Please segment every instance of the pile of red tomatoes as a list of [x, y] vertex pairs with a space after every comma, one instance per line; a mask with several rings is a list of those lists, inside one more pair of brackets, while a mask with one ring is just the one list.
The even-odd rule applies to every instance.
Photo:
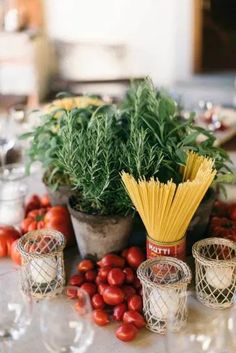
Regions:
[[236, 241], [236, 204], [234, 203], [228, 204], [230, 203], [225, 203], [221, 201], [216, 201], [214, 205], [212, 216], [210, 222], [210, 231], [211, 235], [216, 237], [220, 237], [231, 240]]
[[[69, 279], [69, 285], [80, 287], [87, 292], [90, 297], [91, 303], [93, 310], [92, 316], [95, 323], [100, 326], [104, 326], [113, 321], [123, 322], [116, 330], [116, 337], [125, 342], [133, 340], [136, 336], [139, 330], [145, 326], [145, 321], [142, 312], [142, 297], [141, 284], [136, 274], [136, 270], [141, 263], [145, 260], [144, 254], [140, 248], [133, 246], [123, 251], [120, 256], [111, 253], [104, 256], [97, 264], [89, 259], [82, 260], [77, 266], [78, 272]], [[67, 295], [75, 300], [77, 297], [77, 292], [69, 291]], [[74, 305], [79, 307], [79, 300]]]

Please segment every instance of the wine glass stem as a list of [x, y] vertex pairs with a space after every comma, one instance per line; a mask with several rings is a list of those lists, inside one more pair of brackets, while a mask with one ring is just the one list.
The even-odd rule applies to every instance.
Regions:
[[10, 340], [4, 340], [2, 343], [2, 353], [12, 353], [12, 341]]
[[7, 153], [5, 149], [2, 147], [0, 151], [0, 157], [1, 167], [3, 168], [5, 167], [6, 157]]

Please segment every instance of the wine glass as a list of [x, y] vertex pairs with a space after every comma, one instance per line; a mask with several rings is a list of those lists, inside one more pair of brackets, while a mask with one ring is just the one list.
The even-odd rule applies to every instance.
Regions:
[[[90, 299], [87, 293], [81, 289], [69, 286], [64, 288], [63, 292], [59, 293], [54, 297], [45, 299], [42, 301], [40, 313], [40, 326], [43, 342], [48, 352], [53, 353], [84, 353], [93, 340], [94, 332], [91, 322], [91, 311]], [[78, 300], [71, 299], [76, 296]]]
[[7, 152], [13, 148], [15, 144], [16, 141], [13, 127], [11, 123], [11, 119], [7, 116], [1, 116], [0, 119], [0, 158], [1, 166], [4, 167], [5, 165]]
[[194, 293], [189, 292], [187, 296], [187, 308], [188, 314], [187, 321], [180, 325], [176, 317], [175, 313], [171, 312], [168, 313], [168, 317], [167, 338], [166, 343], [167, 353], [202, 353], [200, 352], [209, 353], [224, 353], [223, 346], [224, 348], [224, 332], [223, 327], [224, 323], [222, 311], [208, 308], [200, 303], [196, 298]]
[[21, 289], [21, 285], [20, 284], [23, 273], [21, 270], [13, 270], [8, 272], [2, 273], [0, 275], [0, 345], [2, 345], [2, 349], [3, 353], [13, 351], [11, 350], [12, 340], [18, 340], [26, 331], [28, 326], [30, 325], [32, 316], [32, 300], [30, 295], [27, 291], [27, 286], [24, 293]]

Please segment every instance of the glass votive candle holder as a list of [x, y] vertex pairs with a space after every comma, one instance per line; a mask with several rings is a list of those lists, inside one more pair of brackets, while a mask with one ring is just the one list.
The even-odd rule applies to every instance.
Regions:
[[236, 289], [236, 243], [227, 239], [219, 238], [208, 238], [197, 242], [193, 245], [192, 252], [195, 259], [195, 284], [197, 297], [199, 301], [210, 308], [221, 309], [229, 307], [234, 304], [234, 296]]
[[[44, 297], [53, 296], [63, 289], [65, 282], [65, 274], [64, 267], [63, 250], [65, 246], [65, 239], [62, 233], [51, 229], [45, 229], [41, 230], [37, 230], [27, 233], [18, 240], [18, 249], [22, 257], [22, 261], [26, 272], [24, 277], [26, 278], [27, 282], [22, 281], [22, 290], [30, 290], [32, 297], [39, 298], [39, 299]], [[31, 287], [26, 289], [26, 285]]]
[[0, 184], [0, 224], [6, 224], [14, 226], [19, 226], [25, 215], [24, 202], [27, 188], [25, 184], [20, 182], [12, 181], [7, 181]]
[[144, 314], [146, 321], [146, 327], [150, 330], [157, 333], [164, 334], [167, 329], [168, 318], [170, 314], [175, 316], [176, 327], [181, 326], [186, 322], [187, 314], [186, 304], [187, 296], [187, 287], [191, 280], [191, 271], [187, 264], [180, 260], [170, 257], [161, 256], [143, 262], [139, 267], [137, 271], [137, 275], [142, 284], [143, 306]]

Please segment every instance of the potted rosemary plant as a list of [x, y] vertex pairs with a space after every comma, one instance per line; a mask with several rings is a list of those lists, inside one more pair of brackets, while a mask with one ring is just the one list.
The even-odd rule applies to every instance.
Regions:
[[82, 125], [87, 123], [93, 112], [97, 107], [104, 104], [102, 100], [85, 96], [79, 97], [66, 97], [53, 101], [42, 114], [41, 119], [41, 123], [30, 132], [22, 135], [22, 138], [30, 140], [30, 146], [27, 152], [28, 160], [28, 169], [35, 162], [39, 162], [42, 164], [44, 171], [43, 180], [51, 199], [52, 204], [56, 205], [61, 204], [66, 204], [68, 197], [71, 194], [69, 176], [65, 174], [63, 169], [58, 166], [57, 159], [57, 151], [61, 142], [60, 131], [64, 125], [68, 115], [71, 110], [75, 110], [73, 116], [76, 121], [76, 128], [79, 129]]
[[232, 179], [232, 173], [229, 167], [230, 162], [228, 154], [222, 149], [215, 146], [215, 137], [212, 132], [198, 126], [194, 122], [194, 115], [191, 115], [189, 119], [184, 119], [175, 101], [164, 93], [157, 92], [150, 79], [145, 80], [132, 85], [122, 105], [123, 111], [123, 118], [126, 122], [127, 136], [127, 141], [123, 146], [124, 150], [122, 154], [124, 170], [133, 175], [136, 179], [144, 177], [148, 179], [151, 177], [157, 178], [162, 182], [166, 182], [171, 179], [178, 184], [182, 179], [181, 166], [185, 165], [188, 151], [191, 150], [201, 155], [211, 157], [215, 162], [215, 166], [217, 173], [214, 183], [207, 193], [202, 203], [195, 214], [190, 225], [187, 236], [187, 244], [191, 250], [191, 244], [204, 235], [213, 205], [215, 196], [214, 187], [220, 183], [230, 182]]
[[122, 123], [114, 106], [104, 106], [99, 108], [94, 112], [87, 125], [80, 129], [76, 129], [76, 123], [74, 117], [74, 111], [69, 112], [66, 123], [61, 131], [61, 146], [58, 152], [58, 165], [65, 173], [69, 177], [73, 194], [69, 199], [68, 203], [80, 253], [84, 256], [88, 254], [100, 258], [106, 253], [123, 249], [127, 244], [132, 228], [131, 205], [127, 196], [122, 186], [119, 173], [123, 168], [121, 154], [121, 146], [124, 142], [125, 136]]

